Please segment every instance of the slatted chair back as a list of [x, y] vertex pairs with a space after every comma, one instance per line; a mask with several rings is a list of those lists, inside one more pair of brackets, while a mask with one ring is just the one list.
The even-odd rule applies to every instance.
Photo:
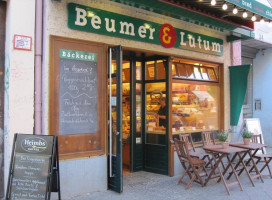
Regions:
[[179, 136], [180, 140], [186, 142], [189, 150], [191, 150], [191, 149], [195, 152], [196, 151], [194, 146], [191, 134], [180, 134]]
[[177, 154], [181, 162], [189, 162], [190, 158], [189, 150], [188, 147], [187, 142], [180, 140], [179, 140], [175, 138], [174, 141], [175, 146]]
[[[262, 137], [262, 135], [260, 134], [255, 134], [257, 135], [253, 135], [251, 139], [252, 143], [258, 143], [263, 144]], [[265, 151], [264, 148], [262, 148], [262, 152], [264, 155]]]
[[212, 131], [205, 131], [201, 133], [203, 145], [215, 145], [216, 143], [215, 144], [215, 139], [214, 132]]

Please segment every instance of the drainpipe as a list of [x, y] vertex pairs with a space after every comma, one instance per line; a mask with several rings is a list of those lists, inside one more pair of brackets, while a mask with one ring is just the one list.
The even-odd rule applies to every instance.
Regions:
[[37, 135], [41, 135], [42, 133], [42, 37], [43, 17], [43, 0], [36, 0], [35, 17], [35, 67], [34, 72], [35, 70], [34, 85], [34, 134]]

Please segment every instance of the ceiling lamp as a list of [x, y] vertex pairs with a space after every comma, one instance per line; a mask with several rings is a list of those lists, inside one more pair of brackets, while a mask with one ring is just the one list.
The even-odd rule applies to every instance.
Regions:
[[243, 16], [242, 14], [243, 18], [247, 18], [248, 14], [244, 9]]
[[216, 0], [211, 0], [211, 4], [212, 6], [216, 5]]
[[225, 10], [229, 9], [228, 8], [228, 6], [226, 2], [224, 2], [223, 6], [222, 4], [222, 9]]
[[265, 21], [263, 18], [263, 16], [260, 21], [261, 24], [262, 22], [262, 25]]
[[257, 19], [255, 15], [253, 15], [251, 19], [253, 22], [257, 20], [255, 19]]
[[233, 14], [237, 14], [238, 12], [238, 8], [237, 10], [236, 5], [233, 10]]

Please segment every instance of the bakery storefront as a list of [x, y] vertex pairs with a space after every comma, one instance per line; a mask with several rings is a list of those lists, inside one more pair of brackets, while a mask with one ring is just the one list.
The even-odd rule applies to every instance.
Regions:
[[[159, 14], [154, 11], [145, 10], [111, 1], [48, 1], [47, 5], [45, 39], [46, 51], [45, 66], [48, 66], [48, 74], [44, 79], [50, 84], [44, 88], [49, 90], [47, 103], [49, 112], [45, 116], [48, 120], [48, 134], [59, 135], [59, 145], [62, 191], [66, 195], [71, 195], [110, 188], [118, 192], [122, 192], [122, 177], [124, 173], [131, 173], [141, 170], [173, 176], [175, 165], [174, 149], [170, 145], [169, 140], [185, 133], [190, 133], [195, 143], [201, 142], [201, 132], [209, 130], [216, 131], [229, 127], [229, 91], [228, 68], [231, 64], [231, 44], [226, 38], [231, 35], [229, 29], [240, 27], [230, 24], [227, 30], [219, 26], [223, 24], [226, 28], [229, 23], [210, 18], [217, 23], [218, 27], [203, 25]], [[184, 14], [193, 12], [185, 9]], [[77, 186], [77, 182], [81, 182], [82, 187]]]

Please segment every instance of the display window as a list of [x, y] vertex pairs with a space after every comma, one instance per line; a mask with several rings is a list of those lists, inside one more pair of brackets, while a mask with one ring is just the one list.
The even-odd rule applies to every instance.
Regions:
[[146, 143], [159, 144], [165, 144], [166, 124], [167, 124], [166, 119], [167, 121], [167, 110], [165, 98], [166, 96], [165, 92], [166, 90], [165, 82], [161, 82], [157, 83], [147, 83], [146, 86]]
[[179, 134], [191, 133], [195, 142], [201, 142], [201, 132], [206, 131], [213, 131], [217, 132], [221, 128], [220, 113], [220, 101], [221, 95], [220, 90], [219, 69], [219, 65], [212, 63], [198, 62], [190, 60], [180, 59], [173, 59], [172, 66], [172, 80], [171, 91], [169, 100], [171, 101], [170, 108], [172, 117], [171, 124], [172, 130], [171, 130], [173, 137], [178, 137]]
[[172, 86], [172, 122], [172, 130], [173, 134], [177, 134], [191, 132], [196, 132], [210, 130], [218, 130], [218, 86], [214, 86], [202, 84], [195, 84], [173, 83]]

